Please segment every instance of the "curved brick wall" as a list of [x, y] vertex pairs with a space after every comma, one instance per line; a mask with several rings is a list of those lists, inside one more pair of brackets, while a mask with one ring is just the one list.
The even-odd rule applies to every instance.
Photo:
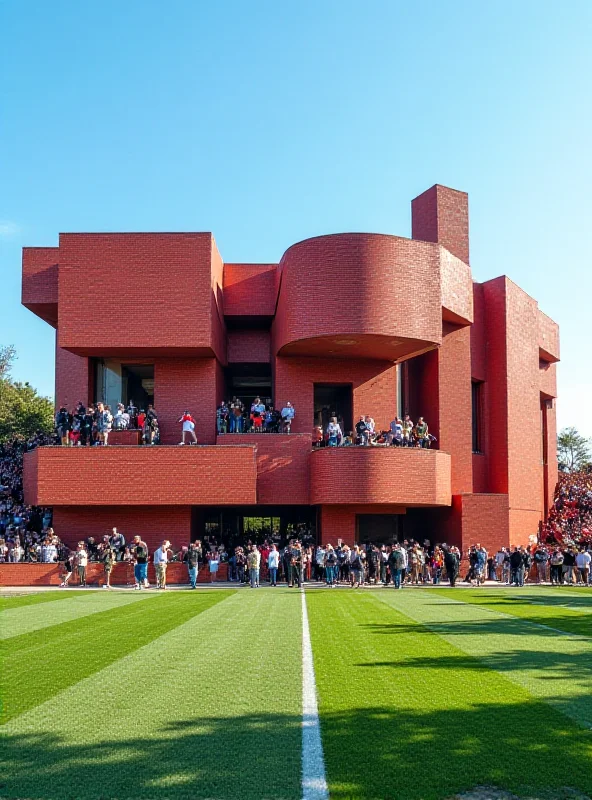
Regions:
[[349, 233], [312, 238], [292, 246], [280, 261], [281, 281], [274, 331], [275, 351], [284, 355], [361, 356], [393, 360], [425, 349], [441, 342], [441, 323], [442, 319], [439, 253], [438, 245], [379, 234]]
[[324, 448], [313, 453], [311, 459], [311, 504], [396, 504], [404, 506], [451, 505], [451, 460], [449, 454], [441, 451], [427, 451], [415, 449], [356, 447], [352, 448]]

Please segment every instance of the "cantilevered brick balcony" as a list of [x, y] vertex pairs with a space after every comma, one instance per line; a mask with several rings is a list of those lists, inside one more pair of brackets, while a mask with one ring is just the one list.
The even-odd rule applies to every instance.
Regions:
[[451, 505], [451, 457], [446, 452], [404, 448], [345, 447], [341, 448], [325, 448], [314, 452], [311, 457], [311, 504], [393, 504], [412, 507]]
[[229, 447], [222, 446], [148, 447], [101, 447], [87, 448], [43, 447], [25, 455], [24, 462], [25, 502], [34, 505], [61, 506], [144, 505], [244, 505], [257, 503], [256, 481], [257, 477], [255, 446], [244, 445]]

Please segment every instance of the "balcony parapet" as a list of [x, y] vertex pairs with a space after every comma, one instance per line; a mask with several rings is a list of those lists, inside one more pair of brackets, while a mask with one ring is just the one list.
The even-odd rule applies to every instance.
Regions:
[[25, 502], [32, 505], [50, 506], [109, 505], [248, 505], [257, 503], [257, 490], [256, 448], [252, 445], [223, 446], [97, 447], [89, 448], [41, 447], [24, 456], [24, 482]]
[[451, 506], [451, 457], [447, 452], [411, 448], [343, 447], [339, 448], [325, 448], [315, 451], [311, 457], [311, 504], [393, 504], [412, 507]]

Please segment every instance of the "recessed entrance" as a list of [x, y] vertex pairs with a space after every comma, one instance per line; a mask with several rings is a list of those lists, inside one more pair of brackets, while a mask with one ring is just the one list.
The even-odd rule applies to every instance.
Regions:
[[234, 396], [238, 397], [245, 405], [248, 410], [257, 396], [267, 405], [272, 399], [272, 390], [271, 367], [270, 363], [241, 363], [229, 365], [225, 372], [226, 388], [226, 400], [230, 400]]
[[338, 417], [337, 419], [345, 436], [353, 430], [353, 393], [352, 384], [328, 384], [314, 383], [314, 426], [321, 426], [324, 432], [332, 416]]
[[110, 406], [112, 410], [116, 409], [118, 403], [122, 403], [127, 407], [132, 400], [137, 409], [146, 409], [148, 404], [154, 404], [154, 364], [128, 364], [116, 359], [101, 359], [96, 362], [95, 385], [95, 402], [101, 401]]
[[251, 542], [261, 544], [267, 541], [283, 547], [290, 538], [297, 537], [309, 545], [316, 543], [316, 510], [306, 506], [292, 506], [225, 508], [210, 508], [194, 507], [192, 517], [192, 539], [198, 538], [217, 544], [223, 543], [228, 549]]

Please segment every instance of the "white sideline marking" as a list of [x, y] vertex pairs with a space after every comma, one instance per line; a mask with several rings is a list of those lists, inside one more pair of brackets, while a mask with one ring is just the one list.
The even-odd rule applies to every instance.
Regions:
[[324, 758], [320, 731], [313, 657], [304, 588], [301, 588], [302, 608], [302, 673], [303, 677], [302, 694], [302, 800], [328, 800], [329, 796], [326, 778]]

